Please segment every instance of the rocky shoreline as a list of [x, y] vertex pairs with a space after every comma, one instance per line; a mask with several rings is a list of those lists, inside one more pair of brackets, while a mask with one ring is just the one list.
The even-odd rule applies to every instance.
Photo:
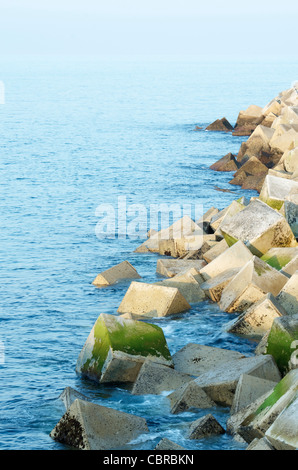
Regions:
[[[187, 215], [167, 229], [159, 232], [150, 231], [148, 239], [135, 250], [140, 254], [151, 252], [162, 256], [157, 262], [156, 272], [164, 278], [153, 284], [144, 283], [135, 269], [127, 260], [99, 274], [93, 282], [95, 288], [108, 288], [120, 282], [130, 282], [116, 315], [100, 314], [77, 360], [76, 373], [100, 384], [124, 384], [129, 387], [132, 395], [156, 395], [167, 391], [171, 414], [206, 409], [206, 415], [192, 422], [187, 432], [188, 440], [207, 438], [227, 432], [248, 446], [246, 450], [294, 450], [298, 448], [298, 180], [298, 85], [281, 93], [263, 108], [252, 106], [240, 112], [235, 128], [224, 118], [206, 127], [208, 131], [232, 132], [235, 136], [249, 136], [247, 142], [242, 143], [238, 155], [228, 154], [212, 166], [212, 170], [236, 172], [231, 183], [246, 189], [257, 189], [259, 197], [237, 199], [222, 210], [213, 207], [199, 220], [193, 221]], [[95, 404], [73, 389], [66, 388], [61, 397], [67, 411], [50, 434], [53, 439], [74, 448], [88, 450], [124, 450], [129, 442], [150, 431], [144, 418]], [[259, 343], [254, 355], [250, 358], [236, 351], [189, 343], [171, 357], [162, 328], [149, 322], [156, 318], [182, 314], [203, 300], [218, 303], [222, 312], [238, 314], [237, 319], [228, 323], [227, 332], [245, 337], [258, 338]], [[212, 415], [212, 408], [230, 407], [230, 416], [225, 430]], [[183, 450], [179, 444], [163, 439], [155, 450]]]

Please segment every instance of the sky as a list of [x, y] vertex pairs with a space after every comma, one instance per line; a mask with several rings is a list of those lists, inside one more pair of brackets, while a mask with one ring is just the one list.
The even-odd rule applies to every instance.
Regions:
[[298, 0], [208, 0], [45, 0], [0, 0], [0, 55], [20, 54], [123, 55], [222, 55], [297, 56], [297, 32]]

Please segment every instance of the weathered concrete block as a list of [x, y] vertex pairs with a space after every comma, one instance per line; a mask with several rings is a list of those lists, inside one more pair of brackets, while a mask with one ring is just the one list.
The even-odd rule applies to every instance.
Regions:
[[210, 168], [211, 170], [216, 171], [228, 172], [231, 171], [237, 171], [239, 167], [239, 163], [236, 160], [235, 156], [231, 153], [229, 153], [213, 164]]
[[234, 398], [233, 403], [231, 409], [231, 414], [238, 413], [240, 410], [245, 408], [255, 402], [258, 398], [262, 397], [267, 393], [273, 390], [277, 383], [276, 381], [271, 381], [261, 378], [250, 375], [243, 374], [240, 378], [236, 389]]
[[271, 328], [268, 338], [266, 353], [272, 355], [280, 371], [284, 374], [290, 370], [298, 367], [298, 314], [294, 315], [288, 315], [275, 319]]
[[206, 297], [205, 293], [200, 286], [200, 283], [196, 279], [197, 276], [192, 274], [191, 270], [183, 274], [179, 274], [169, 279], [154, 284], [157, 285], [177, 288], [189, 304], [196, 303], [203, 301]]
[[200, 439], [205, 438], [216, 435], [224, 434], [225, 430], [211, 414], [209, 414], [191, 423], [188, 435], [188, 439]]
[[95, 279], [92, 284], [97, 287], [101, 287], [105, 286], [112, 285], [122, 280], [129, 279], [137, 279], [141, 278], [137, 271], [128, 261], [125, 261], [99, 274]]
[[200, 231], [200, 229], [195, 223], [189, 216], [184, 216], [169, 227], [161, 230], [153, 235], [135, 250], [135, 252], [149, 252], [147, 251], [155, 252], [159, 252], [161, 242], [169, 243], [176, 239], [180, 239], [184, 237], [189, 235], [195, 231]]
[[254, 256], [239, 272], [223, 290], [220, 303], [220, 308], [228, 313], [239, 312], [243, 312], [256, 302], [260, 301], [266, 293], [272, 292], [275, 296], [279, 292], [288, 281], [287, 277], [258, 258]]
[[200, 273], [206, 281], [209, 279], [219, 275], [228, 270], [236, 268], [242, 268], [247, 262], [253, 258], [253, 256], [249, 249], [241, 242], [236, 243], [220, 255], [206, 266], [200, 270]]
[[205, 292], [208, 297], [215, 302], [219, 302], [221, 298], [222, 293], [225, 288], [239, 272], [241, 268], [234, 268], [226, 271], [210, 279], [201, 285], [201, 289]]
[[224, 239], [219, 242], [218, 242], [204, 254], [203, 255], [204, 260], [208, 263], [209, 263], [215, 259], [225, 251], [229, 248], [229, 247], [225, 240]]
[[206, 264], [206, 262], [202, 260], [195, 260], [173, 259], [159, 259], [157, 262], [157, 266], [156, 271], [159, 275], [171, 278], [192, 268], [196, 268], [199, 272]]
[[282, 162], [285, 170], [290, 173], [293, 173], [297, 170], [298, 166], [298, 146], [294, 148], [286, 151], [282, 158]]
[[172, 287], [168, 287], [151, 284], [132, 282], [121, 303], [118, 309], [118, 313], [122, 314], [127, 313], [131, 313], [139, 315], [143, 315], [149, 317], [162, 317], [180, 313], [191, 309], [189, 304], [182, 295], [177, 288]]
[[238, 433], [244, 438], [246, 442], [250, 443], [256, 438], [263, 438], [268, 430], [280, 414], [283, 411], [288, 407], [297, 396], [298, 386], [298, 370], [296, 369], [287, 374], [277, 385], [273, 391], [255, 411], [245, 418], [238, 429]]
[[268, 168], [257, 158], [253, 156], [252, 156], [240, 167], [234, 175], [233, 179], [228, 183], [236, 185], [241, 185], [244, 183], [248, 176], [259, 176], [263, 174], [267, 174], [268, 172]]
[[264, 451], [275, 450], [271, 445], [265, 438], [259, 439], [255, 438], [247, 448], [246, 451]]
[[235, 200], [226, 208], [219, 212], [216, 216], [211, 219], [211, 221], [210, 225], [213, 231], [216, 233], [220, 230], [221, 226], [224, 222], [224, 221], [228, 221], [235, 215], [239, 212], [244, 209], [245, 206], [239, 202]]
[[179, 372], [165, 365], [153, 362], [154, 361], [150, 359], [145, 361], [141, 368], [133, 387], [132, 392], [133, 395], [141, 395], [152, 394], [157, 395], [164, 391], [169, 391], [174, 390], [192, 380], [190, 375]]
[[279, 131], [281, 127], [280, 125], [279, 127], [275, 132], [271, 140], [270, 141], [270, 147], [275, 150], [279, 151], [283, 153], [287, 151], [293, 143], [297, 137], [297, 129], [292, 128], [294, 127], [288, 128], [290, 129], [283, 133], [280, 133]]
[[282, 273], [286, 275], [293, 276], [298, 269], [298, 255], [294, 257], [293, 258], [287, 265], [285, 265], [281, 271]]
[[288, 179], [276, 177], [277, 176], [267, 175], [261, 192], [259, 198], [268, 205], [274, 209], [279, 210], [285, 202], [286, 198], [290, 193], [293, 189], [298, 190], [298, 182]]
[[263, 116], [263, 109], [260, 107], [255, 105], [251, 105], [245, 110], [241, 110], [239, 113], [236, 124], [235, 128], [241, 127], [246, 125], [248, 124], [252, 125], [252, 124], [256, 126], [262, 118]]
[[240, 359], [244, 357], [240, 352], [217, 348], [190, 343], [184, 347], [173, 355], [174, 368], [179, 371], [194, 376], [199, 376], [203, 373], [207, 372], [222, 364], [224, 365], [235, 359]]
[[296, 271], [288, 281], [282, 289], [277, 297], [278, 302], [284, 309], [289, 315], [293, 315], [297, 313], [298, 309], [298, 271]]
[[260, 258], [271, 266], [278, 270], [280, 270], [284, 273], [283, 268], [287, 266], [298, 254], [298, 247], [284, 247], [280, 248], [273, 248], [269, 250], [266, 254]]
[[162, 329], [157, 326], [148, 323], [131, 320], [127, 320], [111, 315], [101, 314], [97, 320], [77, 360], [76, 371], [80, 374], [98, 382], [134, 382], [142, 365], [147, 357], [153, 357], [155, 361], [172, 365], [172, 360]]
[[216, 216], [219, 212], [219, 209], [215, 208], [216, 207], [212, 207], [205, 213], [204, 213], [202, 217], [196, 221], [196, 224], [201, 228], [202, 228], [205, 233], [210, 233], [210, 224], [212, 217]]
[[247, 336], [263, 336], [266, 332], [270, 330], [275, 319], [287, 314], [284, 310], [278, 303], [272, 294], [269, 293], [258, 302], [252, 305], [249, 309], [228, 325], [226, 332]]
[[148, 428], [145, 419], [88, 402], [80, 400], [75, 401], [52, 431], [50, 435], [56, 441], [81, 450], [108, 450], [121, 448], [140, 435], [148, 432]]
[[190, 381], [190, 382], [178, 388], [174, 391], [167, 397], [170, 401], [171, 405], [171, 414], [177, 414], [185, 412], [191, 409], [207, 409], [212, 408], [216, 406], [214, 401], [206, 394], [202, 388], [197, 385], [194, 381]]
[[262, 355], [266, 354], [268, 338], [269, 336], [270, 330], [263, 335], [254, 352], [256, 356], [257, 355]]
[[238, 382], [242, 374], [247, 374], [273, 381], [279, 381], [281, 376], [277, 367], [271, 356], [254, 356], [256, 357], [243, 358], [232, 360], [225, 364], [220, 365], [211, 370], [200, 375], [195, 381], [207, 394], [213, 401], [222, 406], [232, 406], [235, 392]]
[[296, 397], [293, 401], [277, 418], [271, 426], [266, 432], [265, 436], [270, 442], [276, 450], [298, 450], [298, 391]]
[[296, 241], [291, 229], [283, 216], [263, 202], [259, 200], [253, 200], [247, 207], [237, 214], [226, 224], [222, 224], [221, 230], [229, 246], [231, 246], [239, 240], [246, 242], [246, 246], [257, 256], [261, 256], [268, 252], [272, 247], [286, 247], [297, 246]]
[[73, 402], [77, 399], [88, 401], [88, 398], [76, 390], [71, 387], [66, 387], [59, 397], [59, 398], [63, 403], [66, 410], [71, 406]]
[[286, 200], [284, 204], [285, 218], [289, 225], [296, 239], [298, 238], [298, 204], [295, 203], [291, 201]]
[[234, 129], [233, 127], [226, 118], [222, 118], [217, 120], [211, 124], [205, 129], [208, 131], [221, 131], [228, 132], [233, 130]]
[[162, 451], [167, 450], [186, 450], [183, 447], [166, 438], [163, 438], [157, 445], [154, 450]]

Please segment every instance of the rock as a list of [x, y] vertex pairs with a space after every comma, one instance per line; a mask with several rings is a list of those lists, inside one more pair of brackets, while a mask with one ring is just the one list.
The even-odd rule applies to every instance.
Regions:
[[206, 264], [203, 260], [187, 260], [181, 259], [183, 260], [177, 259], [159, 259], [157, 262], [157, 267], [156, 272], [161, 275], [167, 277], [171, 278], [192, 268], [196, 268], [199, 272]]
[[287, 126], [290, 128], [281, 134], [280, 129], [281, 125], [275, 132], [271, 140], [270, 141], [270, 146], [272, 149], [283, 153], [287, 151], [293, 143], [297, 137], [297, 130], [292, 127]]
[[274, 113], [276, 116], [280, 115], [280, 114], [282, 110], [282, 103], [280, 99], [276, 99], [276, 98], [271, 101], [263, 108], [262, 113], [264, 116], [268, 116], [270, 113]]
[[263, 396], [267, 393], [272, 392], [275, 387], [278, 383], [275, 381], [265, 380], [261, 378], [250, 375], [243, 374], [240, 378], [236, 389], [234, 398], [233, 403], [231, 409], [231, 414], [234, 414], [245, 408], [253, 403], [258, 399]]
[[279, 122], [281, 124], [287, 125], [294, 126], [298, 125], [298, 107], [296, 106], [285, 106], [282, 111]]
[[126, 320], [113, 315], [101, 314], [97, 320], [78, 358], [76, 369], [77, 373], [89, 378], [98, 382], [135, 382], [137, 376], [142, 365], [147, 357], [151, 357], [155, 360], [168, 365], [172, 365], [172, 360], [162, 329], [158, 326], [147, 323], [131, 320]]
[[243, 312], [256, 302], [260, 301], [266, 293], [272, 292], [276, 296], [287, 282], [288, 278], [255, 256], [254, 258], [247, 263], [223, 290], [220, 303], [220, 308], [228, 313], [239, 312]]
[[150, 359], [145, 361], [141, 368], [132, 390], [132, 395], [141, 395], [152, 394], [157, 395], [164, 391], [170, 391], [178, 388], [179, 387], [192, 380], [192, 376], [177, 371], [163, 364], [155, 363]]
[[268, 252], [272, 247], [287, 247], [296, 246], [296, 241], [291, 229], [283, 216], [263, 202], [258, 200], [254, 200], [245, 208], [226, 223], [221, 224], [221, 230], [228, 245], [231, 246], [239, 240], [243, 241], [254, 255], [261, 256]]
[[247, 176], [244, 182], [241, 187], [244, 190], [254, 190], [260, 193], [264, 184], [265, 179], [266, 177], [266, 173], [264, 173], [260, 175], [251, 175]]
[[270, 356], [257, 356], [253, 357], [234, 359], [224, 364], [220, 364], [207, 372], [201, 374], [195, 381], [196, 384], [201, 387], [214, 402], [221, 406], [232, 406], [235, 392], [238, 382], [242, 374], [246, 374], [251, 375], [276, 382], [280, 380], [280, 373], [272, 357]]
[[244, 420], [238, 428], [238, 432], [245, 441], [249, 443], [253, 441], [256, 438], [263, 438], [268, 430], [281, 413], [288, 407], [297, 396], [298, 386], [297, 374], [298, 370], [296, 369], [287, 374], [277, 385], [272, 392], [263, 402], [260, 406], [247, 417]]
[[170, 401], [171, 405], [171, 414], [177, 414], [185, 412], [191, 409], [208, 409], [212, 408], [216, 406], [212, 399], [206, 394], [202, 388], [197, 385], [194, 381], [190, 381], [190, 382], [178, 388], [167, 397]]
[[245, 206], [237, 201], [233, 201], [228, 207], [219, 213], [216, 217], [216, 220], [215, 218], [211, 220], [211, 224], [210, 224], [212, 228], [215, 232], [216, 233], [220, 232], [220, 236], [221, 234], [220, 230], [222, 223], [226, 222], [239, 212], [243, 210]]
[[155, 448], [154, 450], [162, 451], [169, 450], [185, 450], [184, 448], [170, 440], [166, 438], [163, 438], [158, 444]]
[[[199, 227], [203, 229], [205, 233], [210, 233], [209, 228], [210, 230], [210, 224], [212, 217], [216, 216], [219, 212], [218, 208], [212, 207], [204, 214], [203, 215], [196, 223]], [[212, 229], [211, 232], [212, 234]]]
[[188, 437], [190, 439], [198, 439], [207, 438], [216, 435], [224, 434], [225, 431], [215, 418], [210, 414], [209, 414], [193, 422], [190, 427]]
[[210, 221], [210, 227], [213, 233], [217, 230], [224, 217], [227, 212], [229, 208], [228, 206], [213, 216]]
[[290, 316], [285, 316], [275, 319], [270, 331], [268, 339], [266, 353], [272, 355], [280, 371], [285, 374], [290, 370], [298, 367], [298, 314]]
[[224, 365], [237, 359], [241, 359], [245, 356], [239, 352], [230, 350], [189, 343], [184, 347], [173, 355], [174, 369], [180, 372], [195, 376], [199, 376], [204, 373], [209, 371], [220, 365]]
[[293, 189], [298, 190], [298, 182], [287, 179], [274, 176], [270, 175], [267, 175], [262, 189], [260, 195], [260, 200], [264, 202], [268, 205], [274, 209], [279, 210], [284, 203], [286, 198]]
[[179, 274], [169, 279], [154, 284], [157, 285], [177, 288], [179, 291], [189, 304], [197, 303], [205, 300], [206, 296], [205, 292], [201, 288], [199, 283], [196, 279], [197, 276], [192, 274], [192, 269], [182, 274]]
[[263, 115], [263, 111], [261, 107], [255, 105], [251, 105], [245, 110], [240, 111], [239, 115], [238, 116], [235, 128], [236, 130], [241, 127], [250, 125], [251, 126], [257, 126], [264, 116]]
[[282, 307], [278, 305], [276, 300], [270, 292], [258, 302], [252, 305], [249, 309], [228, 325], [226, 332], [247, 336], [261, 336], [271, 329], [274, 320], [286, 314]]
[[66, 410], [71, 406], [73, 402], [77, 399], [88, 401], [88, 398], [74, 389], [70, 387], [66, 387], [59, 397], [59, 398], [63, 403], [65, 407]]
[[147, 317], [163, 317], [184, 312], [191, 308], [189, 304], [177, 288], [172, 287], [168, 287], [151, 284], [132, 282], [121, 303], [118, 309], [118, 313], [122, 314], [126, 313], [130, 313], [139, 315], [143, 315]]
[[[242, 126], [235, 128], [235, 129], [232, 134], [234, 136], [249, 136], [253, 133], [256, 128], [256, 124], [246, 124]], [[261, 125], [266, 125], [264, 124], [263, 124], [263, 120]]]
[[298, 166], [298, 146], [294, 148], [286, 151], [282, 158], [282, 162], [285, 170], [286, 172], [293, 173], [297, 170]]
[[296, 239], [298, 238], [298, 205], [290, 201], [286, 200], [284, 204], [285, 216], [285, 218], [289, 225]]
[[262, 338], [258, 344], [258, 345], [254, 351], [255, 355], [262, 355], [266, 354], [267, 344], [270, 331], [269, 329], [269, 331], [265, 333], [262, 337]]
[[239, 272], [241, 268], [234, 268], [226, 271], [210, 279], [201, 285], [201, 288], [210, 299], [215, 302], [219, 302], [221, 298], [222, 293], [225, 288], [231, 281]]
[[288, 281], [281, 291], [277, 297], [278, 302], [284, 309], [289, 315], [293, 315], [297, 313], [298, 309], [298, 271], [296, 271]]
[[233, 178], [229, 183], [233, 185], [238, 185], [242, 186], [246, 181], [249, 176], [255, 176], [259, 178], [268, 174], [268, 169], [257, 157], [252, 156], [241, 166], [235, 174]]
[[249, 451], [262, 451], [275, 450], [271, 445], [265, 438], [259, 439], [255, 438], [252, 442], [247, 448], [246, 450]]
[[240, 150], [237, 157], [237, 161], [241, 162], [245, 156], [251, 157], [253, 156], [260, 157], [263, 152], [271, 153], [271, 148], [270, 144], [271, 140], [275, 133], [274, 129], [268, 128], [269, 127], [259, 125], [252, 134], [246, 142], [242, 143]]
[[211, 124], [205, 129], [208, 131], [223, 131], [228, 132], [233, 130], [234, 129], [232, 125], [230, 124], [226, 118], [222, 118], [217, 120]]
[[125, 261], [99, 274], [95, 279], [92, 284], [98, 287], [109, 286], [107, 285], [112, 285], [122, 280], [127, 279], [137, 279], [141, 278], [134, 267], [127, 261]]
[[163, 229], [156, 233], [147, 240], [134, 251], [142, 253], [150, 251], [153, 252], [159, 252], [160, 248], [160, 245], [162, 242], [167, 243], [173, 242], [177, 239], [180, 239], [194, 232], [199, 230], [199, 228], [189, 216], [185, 216], [178, 220], [168, 228]]
[[237, 162], [235, 157], [232, 153], [228, 153], [227, 155], [223, 157], [211, 166], [210, 169], [214, 171], [228, 172], [233, 171], [237, 171], [239, 167], [239, 163]]
[[239, 241], [240, 242], [236, 243], [212, 261], [206, 266], [200, 270], [200, 273], [206, 281], [217, 276], [222, 273], [229, 269], [238, 268], [242, 268], [247, 262], [253, 258], [253, 256], [249, 249], [245, 246], [243, 242]]
[[218, 242], [211, 248], [203, 254], [203, 257], [206, 262], [209, 263], [215, 259], [229, 248], [228, 245], [224, 239], [219, 242]]
[[108, 450], [121, 448], [140, 435], [148, 432], [148, 428], [145, 419], [129, 414], [81, 400], [77, 399], [67, 411], [53, 430], [50, 435], [54, 440], [80, 450]]
[[283, 274], [291, 276], [295, 274], [295, 273], [298, 269], [298, 255], [294, 257], [293, 258], [281, 271]]
[[262, 260], [267, 263], [271, 266], [278, 270], [281, 270], [287, 266], [298, 254], [298, 247], [282, 247], [280, 248], [273, 248], [269, 250], [266, 254], [261, 257]]
[[293, 401], [277, 418], [271, 426], [266, 432], [265, 437], [273, 445], [276, 450], [298, 450], [298, 394], [297, 392], [296, 397]]

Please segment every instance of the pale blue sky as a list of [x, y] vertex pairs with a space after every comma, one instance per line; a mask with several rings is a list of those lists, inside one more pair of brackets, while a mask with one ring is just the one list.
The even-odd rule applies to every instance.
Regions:
[[0, 0], [0, 54], [39, 54], [43, 53], [58, 54], [98, 54], [102, 55], [119, 54], [195, 54], [222, 55], [229, 54], [275, 56], [284, 55], [297, 56], [297, 34], [298, 0], [251, 0], [247, 1], [233, 0], [149, 0]]

